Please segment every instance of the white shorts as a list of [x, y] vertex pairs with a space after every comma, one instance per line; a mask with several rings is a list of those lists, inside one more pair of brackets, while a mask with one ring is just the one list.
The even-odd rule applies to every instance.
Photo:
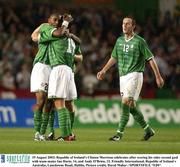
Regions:
[[47, 65], [39, 62], [35, 64], [33, 68], [31, 73], [30, 86], [30, 91], [33, 92], [38, 92], [40, 90], [46, 92], [48, 91], [49, 76], [51, 71], [51, 67], [48, 65]]
[[139, 72], [134, 72], [130, 73], [124, 76], [120, 77], [120, 92], [122, 97], [133, 98], [134, 100], [138, 100], [140, 92], [141, 92], [143, 81], [143, 73]]
[[55, 67], [53, 67], [53, 68], [50, 75], [49, 82], [48, 94], [48, 98], [59, 98], [67, 100], [73, 100], [77, 98], [77, 92], [74, 79], [74, 73], [73, 73], [71, 68], [65, 65], [59, 65]]

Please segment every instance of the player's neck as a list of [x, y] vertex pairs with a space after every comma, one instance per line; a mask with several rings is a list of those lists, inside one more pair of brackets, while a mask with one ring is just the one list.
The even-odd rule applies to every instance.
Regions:
[[127, 40], [131, 39], [134, 35], [134, 32], [132, 32], [128, 34], [125, 34], [125, 39]]

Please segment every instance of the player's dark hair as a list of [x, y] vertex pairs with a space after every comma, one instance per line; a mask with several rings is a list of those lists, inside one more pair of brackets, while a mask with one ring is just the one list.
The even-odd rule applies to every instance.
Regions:
[[49, 15], [49, 18], [56, 16], [54, 17], [59, 17], [60, 14], [58, 13], [53, 13]]

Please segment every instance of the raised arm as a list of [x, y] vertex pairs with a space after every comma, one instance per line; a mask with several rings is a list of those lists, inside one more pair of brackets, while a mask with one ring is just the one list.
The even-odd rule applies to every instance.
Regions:
[[31, 35], [31, 37], [32, 41], [37, 42], [38, 42], [38, 37], [40, 33], [40, 29], [41, 25], [35, 29]]
[[[66, 34], [64, 33], [69, 33], [69, 30], [67, 29], [68, 25], [73, 19], [71, 15], [67, 14], [66, 13], [63, 17], [63, 22], [61, 27], [55, 28], [56, 27], [49, 28], [49, 31], [43, 31], [43, 33], [40, 32], [40, 28], [42, 24], [38, 27], [35, 29], [31, 36], [32, 40], [35, 42], [39, 41], [41, 43], [47, 42], [55, 40], [57, 40], [56, 38], [60, 37], [64, 35]], [[52, 23], [51, 16], [48, 20], [48, 23], [43, 23], [43, 24], [47, 24], [51, 25]]]
[[150, 59], [148, 62], [150, 65], [154, 73], [156, 80], [156, 81], [158, 88], [162, 88], [164, 84], [164, 81], [159, 71], [159, 69], [155, 60], [154, 59], [154, 58]]
[[67, 29], [70, 22], [73, 21], [73, 17], [69, 14], [64, 14], [63, 17], [63, 21], [62, 26], [57, 28], [57, 29], [53, 31], [52, 35], [55, 37], [59, 37], [65, 35], [65, 34], [69, 34], [69, 30]]
[[57, 28], [57, 29], [52, 32], [52, 36], [55, 37], [60, 37], [64, 35], [66, 35], [64, 34], [68, 31], [67, 27], [66, 27], [62, 25], [62, 26]]
[[[45, 32], [47, 33], [43, 33], [43, 36], [41, 33], [40, 30], [41, 26], [47, 24], [48, 26], [48, 23], [44, 23], [42, 24], [34, 30], [32, 34], [31, 33], [31, 37], [32, 41], [36, 42], [40, 41], [42, 44], [42, 42], [46, 42], [51, 41], [56, 39], [51, 38], [52, 35], [47, 35], [51, 33], [49, 32], [50, 33]], [[42, 39], [40, 40], [40, 37], [41, 39], [41, 34], [43, 37], [43, 41]]]
[[115, 58], [111, 57], [101, 71], [97, 73], [97, 79], [102, 80], [103, 80], [106, 73], [117, 61]]

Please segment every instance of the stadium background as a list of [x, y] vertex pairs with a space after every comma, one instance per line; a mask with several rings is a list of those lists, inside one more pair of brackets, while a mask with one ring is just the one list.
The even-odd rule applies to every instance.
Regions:
[[[143, 87], [138, 105], [139, 109], [144, 113], [146, 120], [150, 121], [153, 127], [162, 133], [161, 139], [168, 134], [164, 132], [177, 132], [180, 126], [180, 23], [180, 0], [152, 0], [150, 1], [138, 0], [63, 0], [59, 1], [37, 0], [0, 0], [0, 115], [1, 135], [5, 132], [14, 133], [15, 138], [19, 139], [22, 136], [16, 136], [16, 132], [24, 132], [21, 128], [33, 127], [33, 117], [32, 106], [35, 102], [34, 95], [29, 92], [29, 82], [33, 59], [37, 51], [37, 44], [33, 43], [30, 37], [33, 30], [42, 23], [45, 22], [50, 13], [54, 12], [65, 13], [70, 13], [74, 16], [74, 21], [69, 29], [82, 39], [82, 43], [81, 47], [84, 58], [83, 64], [77, 64], [76, 82], [79, 98], [76, 102], [77, 113], [76, 117], [75, 130], [82, 140], [95, 140], [96, 136], [84, 139], [80, 133], [92, 134], [93, 128], [99, 133], [110, 130], [107, 134], [115, 131], [119, 119], [120, 104], [118, 73], [115, 67], [110, 70], [106, 76], [105, 80], [100, 82], [96, 78], [96, 74], [109, 58], [115, 42], [117, 38], [121, 33], [121, 23], [123, 16], [131, 14], [135, 16], [137, 24], [136, 28], [136, 32], [144, 37], [155, 56], [156, 61], [165, 80], [165, 85], [163, 89], [157, 89], [154, 76], [147, 65], [144, 75], [144, 82]], [[128, 126], [133, 127], [130, 133], [137, 134], [137, 127], [131, 116]], [[33, 129], [28, 129], [25, 138], [32, 140]], [[6, 136], [0, 141], [3, 152], [9, 152], [2, 146], [9, 136]], [[166, 140], [171, 143], [175, 139], [179, 140], [180, 136], [176, 135]], [[175, 153], [180, 152], [176, 150], [180, 146], [178, 142]], [[125, 141], [132, 141], [128, 137]], [[86, 130], [82, 129], [86, 126]]]

